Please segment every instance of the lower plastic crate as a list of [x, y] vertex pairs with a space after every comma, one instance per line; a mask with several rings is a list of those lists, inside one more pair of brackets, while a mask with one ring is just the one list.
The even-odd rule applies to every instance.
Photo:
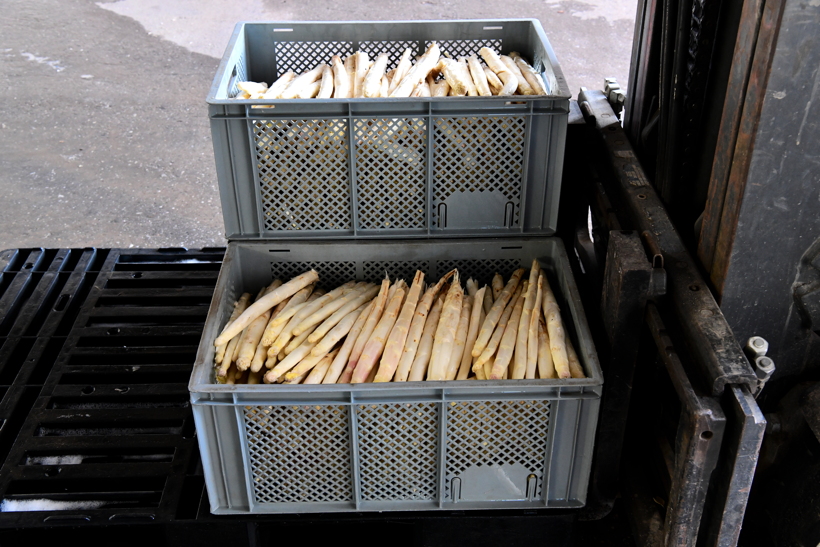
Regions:
[[[562, 243], [556, 238], [519, 239], [329, 243], [230, 243], [212, 302], [189, 386], [211, 509], [216, 514], [459, 509], [571, 508], [584, 506], [602, 386], [602, 374]], [[588, 378], [580, 379], [423, 382], [345, 385], [221, 385], [213, 383], [213, 340], [226, 322], [236, 297], [244, 291], [255, 291], [275, 277], [287, 278], [314, 267], [328, 288], [353, 278], [376, 281], [384, 276], [411, 278], [416, 268], [425, 271], [430, 281], [456, 266], [462, 276], [487, 281], [496, 271], [507, 277], [516, 267], [528, 267], [533, 258], [538, 258], [556, 294], [564, 320]]]

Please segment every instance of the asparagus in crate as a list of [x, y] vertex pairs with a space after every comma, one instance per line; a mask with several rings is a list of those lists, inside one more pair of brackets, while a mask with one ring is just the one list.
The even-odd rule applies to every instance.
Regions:
[[[383, 280], [380, 287], [368, 282], [349, 281], [325, 293], [315, 272], [306, 272], [283, 284], [279, 279], [262, 288], [252, 304], [247, 292], [235, 303], [229, 321], [215, 341], [215, 372], [218, 383], [268, 383], [307, 384], [358, 383], [401, 381], [489, 379], [584, 378], [584, 370], [562, 326], [559, 307], [538, 262], [533, 260], [528, 280], [523, 280], [524, 269], [515, 270], [494, 301], [489, 284], [479, 288], [474, 278], [467, 279], [465, 292], [456, 269], [449, 272], [424, 291], [424, 273], [417, 271], [409, 288], [404, 279]], [[493, 281], [498, 288], [503, 282], [500, 276]], [[482, 332], [489, 338], [480, 346]]]
[[289, 70], [268, 87], [262, 82], [238, 82], [236, 99], [331, 99], [405, 97], [476, 96], [509, 95], [548, 95], [540, 74], [515, 51], [503, 56], [486, 47], [477, 52], [488, 66], [483, 65], [477, 55], [453, 59], [433, 41], [424, 53], [412, 63], [413, 51], [409, 48], [405, 49], [395, 68], [388, 70], [390, 55], [384, 52], [377, 54], [372, 61], [367, 52], [359, 51], [342, 61], [340, 55], [333, 55], [310, 70], [298, 75]]

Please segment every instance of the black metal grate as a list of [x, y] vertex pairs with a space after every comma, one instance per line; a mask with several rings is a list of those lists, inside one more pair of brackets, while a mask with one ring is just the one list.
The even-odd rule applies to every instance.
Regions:
[[0, 455], [6, 461], [0, 469], [0, 528], [50, 526], [61, 524], [167, 522], [179, 518], [197, 517], [204, 484], [201, 474], [187, 384], [224, 251], [218, 248], [193, 251], [178, 249], [126, 251], [68, 250], [24, 250], [1, 253], [0, 320], [5, 336], [0, 337], [0, 415], [11, 427], [0, 430]]

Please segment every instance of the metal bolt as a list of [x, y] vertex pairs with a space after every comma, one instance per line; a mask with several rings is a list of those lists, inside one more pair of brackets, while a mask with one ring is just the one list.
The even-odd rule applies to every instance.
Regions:
[[759, 336], [753, 336], [748, 339], [744, 349], [750, 359], [754, 359], [757, 357], [765, 355], [768, 351], [769, 347], [768, 342], [763, 338]]

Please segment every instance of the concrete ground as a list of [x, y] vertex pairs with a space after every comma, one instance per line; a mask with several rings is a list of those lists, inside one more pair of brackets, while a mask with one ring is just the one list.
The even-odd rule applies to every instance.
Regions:
[[501, 2], [466, 0], [361, 0], [357, 2], [330, 2], [326, 0], [164, 0], [123, 0], [111, 2], [83, 0], [4, 0], [0, 24], [0, 249], [22, 247], [199, 247], [225, 244], [205, 98], [235, 22], [245, 20], [344, 20], [494, 18], [536, 17], [542, 22], [574, 95], [581, 86], [601, 88], [604, 77], [614, 76], [626, 87], [636, 0], [508, 0]]

